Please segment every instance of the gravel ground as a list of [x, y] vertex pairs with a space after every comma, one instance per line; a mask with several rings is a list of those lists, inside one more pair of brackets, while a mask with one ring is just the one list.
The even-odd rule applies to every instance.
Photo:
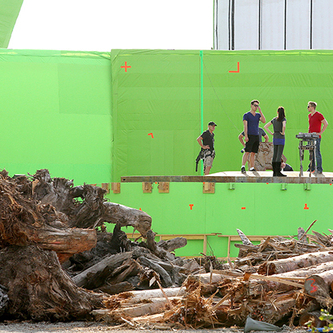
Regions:
[[[184, 333], [188, 332], [205, 333], [217, 332], [230, 333], [243, 333], [244, 329], [228, 328], [211, 329], [203, 330], [181, 330], [159, 329], [148, 329], [144, 328], [128, 329], [128, 327], [120, 326], [112, 326], [100, 323], [92, 322], [81, 322], [59, 323], [47, 323], [43, 322], [41, 323], [21, 322], [19, 323], [0, 323], [0, 333], [10, 332], [15, 333], [45, 333], [54, 332], [85, 333], [106, 332], [117, 331], [121, 333], [134, 333], [135, 331], [156, 333], [160, 332], [167, 333]], [[291, 329], [287, 327], [284, 327], [282, 333], [305, 333], [308, 331], [304, 329]]]

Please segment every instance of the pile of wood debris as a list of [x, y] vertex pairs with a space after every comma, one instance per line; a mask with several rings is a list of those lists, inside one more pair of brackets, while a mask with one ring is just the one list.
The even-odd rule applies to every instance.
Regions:
[[[65, 320], [92, 319], [91, 310], [105, 308], [104, 300], [112, 294], [135, 289], [162, 288], [181, 286], [188, 275], [201, 269], [196, 260], [185, 260], [178, 258], [171, 252], [186, 245], [186, 239], [181, 238], [155, 243], [155, 234], [151, 229], [151, 217], [143, 211], [108, 202], [104, 197], [106, 191], [99, 187], [90, 185], [73, 186], [73, 181], [63, 178], [51, 178], [48, 170], [44, 169], [31, 176], [19, 175], [10, 178], [4, 169], [0, 175], [0, 319], [32, 319], [37, 321], [50, 320], [67, 321]], [[131, 242], [120, 228], [124, 226], [131, 226], [142, 235], [141, 242]], [[115, 223], [114, 233], [107, 233], [104, 222]], [[103, 230], [97, 232], [96, 228]]]
[[[247, 317], [274, 324], [304, 325], [311, 318], [316, 325], [320, 308], [332, 309], [333, 301], [331, 297], [333, 277], [333, 236], [317, 233], [308, 234], [312, 225], [305, 231], [300, 227], [297, 236], [267, 238], [256, 246], [238, 229], [243, 244], [235, 244], [239, 249], [239, 256], [234, 262], [222, 263], [214, 257], [205, 256], [200, 258], [190, 259], [175, 257], [172, 251], [186, 245], [186, 239], [181, 238], [155, 243], [155, 233], [151, 230], [151, 217], [142, 211], [107, 202], [104, 198], [105, 191], [99, 187], [88, 185], [74, 187], [72, 181], [62, 178], [51, 178], [48, 171], [44, 169], [31, 176], [9, 177], [6, 171], [0, 172], [0, 319], [32, 319], [36, 321], [54, 320], [63, 321], [83, 319], [88, 320], [103, 320], [111, 324], [124, 324], [134, 327], [146, 327], [152, 325], [156, 327], [197, 328], [244, 326]], [[121, 226], [131, 226], [142, 234], [140, 241], [131, 242], [122, 230]], [[114, 233], [107, 233], [104, 222], [115, 223]]]
[[238, 232], [242, 239], [243, 244], [236, 244], [240, 249], [240, 255], [234, 262], [230, 262], [221, 269], [217, 270], [212, 268], [210, 272], [188, 275], [181, 288], [172, 288], [156, 290], [151, 293], [136, 291], [121, 293], [110, 297], [107, 301], [107, 309], [96, 310], [92, 312], [97, 320], [104, 320], [110, 323], [125, 322], [134, 327], [139, 327], [153, 325], [173, 327], [209, 328], [214, 327], [245, 326], [246, 317], [280, 326], [286, 324], [292, 326], [303, 326], [308, 322], [312, 320], [314, 326], [325, 323], [319, 321], [320, 309], [325, 308], [331, 309], [333, 302], [331, 295], [333, 288], [333, 260], [332, 235], [326, 235], [315, 232], [311, 235], [307, 235], [301, 227], [298, 231], [298, 239], [281, 237], [267, 238], [258, 245], [253, 245], [239, 229]]

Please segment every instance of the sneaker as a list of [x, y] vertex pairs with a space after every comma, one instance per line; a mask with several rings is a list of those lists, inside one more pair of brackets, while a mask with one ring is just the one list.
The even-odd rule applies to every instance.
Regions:
[[256, 172], [256, 169], [255, 168], [251, 168], [250, 171], [255, 172]]
[[244, 173], [242, 174], [246, 173], [245, 167], [243, 165], [241, 168], [241, 173]]

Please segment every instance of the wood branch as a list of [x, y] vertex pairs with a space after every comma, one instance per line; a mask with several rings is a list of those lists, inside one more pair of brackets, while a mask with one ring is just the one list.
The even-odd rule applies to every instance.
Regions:
[[171, 261], [175, 259], [175, 256], [163, 249], [158, 246], [155, 240], [156, 232], [155, 234], [152, 230], [148, 230], [146, 234], [147, 240], [147, 246], [152, 252], [154, 254], [160, 258], [163, 259], [167, 259]]
[[168, 240], [162, 240], [157, 243], [157, 246], [169, 252], [171, 252], [175, 250], [183, 247], [187, 245], [187, 239], [183, 237], [178, 237]]
[[[73, 187], [73, 182], [63, 178], [51, 178], [48, 169], [43, 169], [37, 171], [33, 177], [34, 181], [33, 192], [35, 199], [45, 204], [49, 204], [55, 207], [58, 211], [67, 215], [69, 220], [68, 224], [70, 227], [87, 228], [94, 228], [103, 224], [103, 222], [118, 223], [122, 226], [131, 226], [145, 236], [147, 231], [151, 228], [151, 217], [143, 211], [117, 204], [108, 202], [104, 198], [105, 190], [97, 186], [87, 185]], [[76, 198], [82, 198], [79, 203]]]
[[74, 282], [78, 287], [83, 287], [87, 289], [95, 289], [103, 285], [107, 277], [109, 277], [113, 270], [122, 265], [123, 262], [128, 259], [132, 257], [132, 252], [126, 252], [112, 255], [102, 260], [95, 265], [86, 270], [72, 278]]
[[133, 322], [139, 324], [144, 324], [159, 323], [164, 322], [164, 313], [160, 313], [158, 314], [150, 315], [146, 315], [139, 317], [133, 318]]
[[322, 252], [310, 253], [290, 258], [283, 259], [269, 262], [261, 264], [258, 269], [258, 273], [262, 275], [269, 275], [281, 273], [294, 270], [300, 268], [307, 267], [318, 264], [326, 262], [333, 261], [333, 252], [325, 251], [327, 252]]
[[242, 241], [243, 245], [253, 245], [253, 244], [247, 237], [240, 229], [236, 229], [238, 234], [240, 237]]
[[122, 226], [131, 226], [135, 230], [139, 231], [142, 236], [146, 237], [147, 233], [151, 228], [151, 224], [152, 220], [150, 216], [146, 213], [140, 210], [132, 208], [122, 205], [109, 202], [103, 202], [104, 208], [103, 215], [99, 218], [100, 222], [118, 223]]
[[171, 286], [173, 284], [170, 276], [165, 269], [155, 262], [152, 261], [142, 256], [138, 259], [140, 263], [140, 264], [146, 267], [148, 267], [152, 269], [157, 273], [158, 273], [161, 278], [163, 287], [167, 288]]
[[297, 237], [300, 242], [307, 243], [306, 236], [305, 238], [306, 233], [305, 235], [305, 230], [301, 227], [299, 227], [298, 230], [298, 235]]
[[301, 241], [306, 235], [311, 228], [315, 223], [317, 220], [314, 220], [310, 225], [302, 236], [299, 240]]

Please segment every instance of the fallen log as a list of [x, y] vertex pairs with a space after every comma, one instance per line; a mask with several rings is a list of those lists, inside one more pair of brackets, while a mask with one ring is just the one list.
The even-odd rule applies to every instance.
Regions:
[[44, 227], [46, 228], [41, 228], [33, 232], [29, 236], [29, 241], [36, 244], [42, 248], [46, 250], [51, 250], [56, 252], [58, 256], [60, 263], [63, 263], [76, 253], [83, 252], [91, 249], [96, 246], [97, 240], [96, 234], [96, 230], [92, 229], [81, 229], [73, 228], [59, 229], [48, 226]]
[[257, 318], [263, 321], [274, 324], [286, 316], [292, 313], [296, 303], [295, 291], [283, 294], [277, 295], [272, 295], [272, 299], [260, 305], [260, 311], [257, 306], [257, 309], [260, 314]]
[[72, 278], [74, 282], [78, 287], [83, 287], [87, 289], [95, 289], [103, 285], [105, 280], [109, 277], [113, 270], [122, 265], [123, 262], [128, 259], [132, 257], [132, 252], [125, 252], [109, 256], [93, 266]]
[[[308, 295], [312, 297], [317, 298], [318, 296], [325, 299], [330, 299], [330, 289], [328, 284], [321, 276], [317, 275], [313, 275], [309, 277], [305, 281], [304, 285], [304, 289]], [[330, 270], [330, 274], [333, 274], [332, 270], [331, 272]], [[332, 281], [332, 279], [330, 279], [330, 284]], [[331, 301], [333, 305], [333, 300], [331, 300]]]
[[330, 270], [319, 272], [310, 276], [305, 280], [304, 285], [304, 290], [309, 296], [313, 297], [320, 303], [324, 306], [329, 307], [333, 307], [333, 301], [330, 294], [333, 289], [333, 269]]
[[124, 303], [119, 308], [112, 310], [107, 309], [103, 309], [93, 310], [91, 314], [94, 316], [95, 320], [99, 321], [103, 320], [105, 322], [111, 322], [118, 321], [122, 322], [121, 318], [124, 317], [126, 318], [131, 317], [131, 320], [135, 320], [135, 317], [140, 317], [148, 314], [151, 315], [164, 312], [169, 306], [168, 300], [175, 304], [181, 300], [181, 297], [171, 297], [167, 300], [162, 298], [151, 298], [148, 303], [141, 304], [137, 304], [126, 308]]
[[148, 301], [153, 298], [164, 298], [165, 296], [170, 297], [176, 297], [185, 295], [186, 291], [185, 288], [181, 287], [177, 287], [175, 288], [164, 288], [162, 292], [160, 289], [141, 290], [137, 290], [128, 292], [120, 293], [117, 295], [112, 296], [110, 299], [111, 303], [115, 299], [117, 299], [126, 304], [136, 304], [142, 302]]
[[298, 269], [293, 271], [277, 274], [266, 276], [253, 274], [249, 276], [249, 279], [264, 279], [266, 281], [258, 284], [251, 284], [249, 288], [249, 295], [258, 295], [264, 290], [267, 292], [273, 290], [280, 292], [285, 292], [296, 289], [303, 288], [305, 282], [308, 277], [314, 274], [320, 275], [321, 273], [326, 274], [326, 271], [333, 270], [333, 262], [329, 262], [321, 264], [315, 266], [311, 266], [303, 269]]
[[294, 270], [300, 268], [308, 267], [314, 265], [326, 262], [333, 261], [333, 252], [327, 251], [324, 252], [309, 253], [294, 257], [290, 258], [282, 259], [269, 262], [261, 264], [258, 269], [258, 273], [262, 275], [269, 275], [281, 273]]

